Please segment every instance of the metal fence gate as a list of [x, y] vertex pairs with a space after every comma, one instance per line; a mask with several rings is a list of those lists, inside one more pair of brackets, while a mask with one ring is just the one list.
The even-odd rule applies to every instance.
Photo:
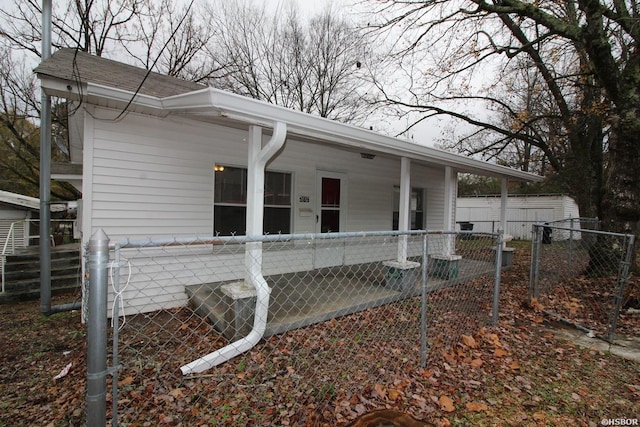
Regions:
[[249, 425], [296, 425], [345, 423], [364, 411], [376, 408], [376, 398], [394, 387], [395, 372], [428, 365], [432, 354], [455, 347], [462, 334], [474, 334], [480, 327], [497, 322], [502, 245], [500, 234], [413, 231], [329, 234], [132, 241], [110, 244], [107, 236], [98, 231], [87, 247], [88, 284], [86, 292], [88, 346], [87, 425], [101, 426], [111, 417], [111, 425]]
[[572, 324], [592, 334], [613, 342], [621, 307], [625, 298], [625, 288], [628, 282], [634, 239], [633, 235], [610, 233], [579, 228], [580, 223], [574, 219], [571, 223], [572, 227], [553, 224], [538, 224], [533, 226], [529, 295], [541, 309], [559, 319]]

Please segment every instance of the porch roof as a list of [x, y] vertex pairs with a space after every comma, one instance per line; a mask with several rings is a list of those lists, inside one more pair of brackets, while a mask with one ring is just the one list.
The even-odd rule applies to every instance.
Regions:
[[237, 127], [259, 125], [269, 129], [277, 122], [286, 123], [288, 136], [316, 143], [336, 145], [347, 150], [390, 157], [406, 157], [423, 164], [453, 167], [457, 172], [470, 173], [522, 181], [542, 181], [541, 176], [470, 158], [435, 148], [384, 135], [373, 131], [335, 121], [194, 83], [152, 72], [115, 61], [90, 55], [70, 49], [61, 49], [39, 65], [35, 70], [45, 91], [50, 95], [110, 108], [163, 116], [174, 115]]

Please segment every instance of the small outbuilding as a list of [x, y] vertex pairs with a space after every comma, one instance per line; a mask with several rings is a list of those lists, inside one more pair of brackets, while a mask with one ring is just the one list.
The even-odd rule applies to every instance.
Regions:
[[[532, 224], [559, 221], [571, 218], [576, 218], [575, 228], [580, 226], [577, 220], [580, 216], [578, 206], [572, 198], [566, 195], [558, 194], [535, 194], [531, 195], [509, 195], [507, 204], [505, 233], [510, 235], [519, 240], [531, 240]], [[459, 197], [456, 202], [456, 219], [461, 230], [471, 224], [473, 231], [482, 232], [496, 232], [500, 226], [501, 220], [500, 211], [502, 202], [500, 196], [486, 195], [488, 196]], [[568, 227], [569, 223], [563, 225]]]
[[[0, 251], [5, 250], [5, 245], [9, 237], [11, 241], [9, 245], [17, 247], [25, 247], [37, 241], [38, 235], [38, 222], [40, 207], [40, 199], [6, 191], [0, 190]], [[51, 212], [64, 212], [67, 208], [65, 203], [51, 205]]]

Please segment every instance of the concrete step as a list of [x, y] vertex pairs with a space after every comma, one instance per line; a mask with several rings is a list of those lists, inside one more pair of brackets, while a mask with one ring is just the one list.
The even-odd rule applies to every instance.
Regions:
[[[5, 284], [5, 292], [10, 293], [26, 293], [34, 291], [39, 292], [40, 286], [40, 280], [39, 277], [36, 278], [17, 280]], [[75, 287], [79, 289], [81, 284], [80, 277], [81, 273], [76, 273], [51, 276], [51, 285], [52, 289]]]
[[[23, 280], [39, 278], [40, 276], [40, 265], [39, 264], [31, 264], [15, 265], [7, 264], [5, 270], [5, 285]], [[80, 263], [78, 259], [70, 259], [66, 260], [57, 260], [55, 263], [52, 259], [51, 268], [51, 276], [54, 277], [64, 275], [75, 274], [80, 268]]]
[[[39, 288], [36, 290], [31, 290], [16, 292], [17, 291], [0, 293], [0, 304], [4, 304], [22, 301], [36, 300], [40, 298], [40, 291]], [[52, 287], [51, 294], [52, 296], [61, 295], [69, 295], [77, 293], [80, 295], [80, 291], [78, 286], [74, 284], [69, 286], [62, 286]]]
[[189, 304], [196, 312], [200, 316], [208, 319], [219, 333], [220, 332], [229, 338], [229, 334], [233, 335], [229, 330], [230, 326], [225, 318], [228, 305], [224, 303], [224, 296], [218, 287], [221, 285], [207, 284], [203, 284], [184, 287], [189, 299]]

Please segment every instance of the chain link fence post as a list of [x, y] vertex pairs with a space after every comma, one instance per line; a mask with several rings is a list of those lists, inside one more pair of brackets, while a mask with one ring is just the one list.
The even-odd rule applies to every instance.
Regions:
[[531, 251], [530, 279], [529, 281], [529, 299], [537, 298], [539, 294], [539, 273], [540, 251], [540, 247], [542, 239], [542, 226], [533, 223], [532, 228]]
[[574, 274], [573, 268], [574, 262], [573, 264], [574, 252], [574, 219], [570, 217], [570, 224], [569, 239], [568, 246], [569, 244], [568, 266], [568, 270], [570, 275]]
[[492, 324], [497, 326], [499, 318], [499, 309], [500, 287], [501, 273], [502, 263], [503, 235], [504, 231], [500, 227], [498, 230], [498, 234], [496, 238], [495, 276], [494, 285], [493, 303], [492, 314]]
[[427, 299], [428, 261], [428, 234], [425, 232], [422, 239], [423, 244], [422, 253], [422, 262], [421, 295], [421, 353], [420, 366], [426, 368], [428, 347], [427, 346], [427, 305], [428, 297]]
[[112, 362], [113, 366], [112, 375], [112, 422], [111, 427], [117, 427], [118, 423], [118, 377], [119, 361], [118, 357], [119, 345], [119, 328], [120, 330], [119, 319], [120, 314], [119, 309], [122, 299], [122, 292], [120, 288], [120, 244], [116, 243], [114, 251], [114, 260], [110, 269], [110, 273], [114, 296], [112, 311], [112, 328], [113, 332], [112, 341]]
[[625, 249], [619, 266], [617, 279], [618, 285], [618, 291], [615, 297], [615, 307], [611, 315], [610, 328], [607, 335], [607, 341], [613, 343], [615, 336], [615, 332], [620, 311], [629, 274], [629, 269], [631, 261], [635, 235], [625, 235]]
[[88, 252], [87, 267], [89, 274], [89, 288], [87, 330], [87, 379], [86, 414], [87, 426], [98, 427], [106, 425], [106, 385], [107, 367], [106, 363], [107, 355], [107, 294], [109, 250], [109, 239], [101, 228], [91, 238], [88, 245]]

